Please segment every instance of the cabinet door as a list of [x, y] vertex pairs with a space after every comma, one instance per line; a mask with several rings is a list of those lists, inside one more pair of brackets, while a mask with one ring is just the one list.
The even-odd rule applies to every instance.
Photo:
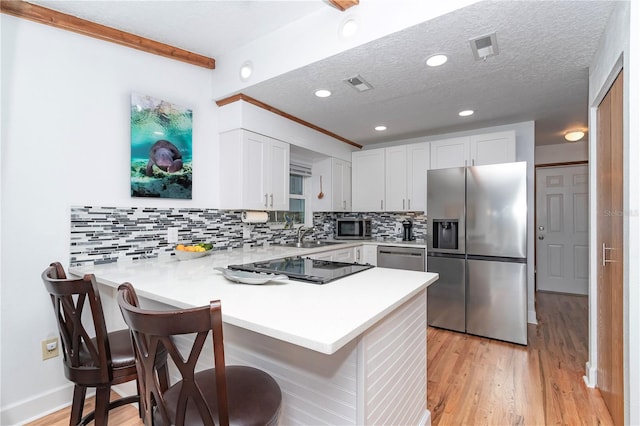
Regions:
[[348, 212], [352, 210], [352, 167], [351, 163], [347, 162], [343, 162], [342, 179], [343, 208], [343, 210]]
[[471, 165], [484, 165], [513, 162], [516, 162], [516, 144], [515, 131], [507, 131], [474, 136], [470, 136], [470, 151]]
[[333, 261], [349, 263], [355, 263], [355, 248], [349, 248], [345, 249], [336, 250], [332, 252], [332, 259]]
[[[269, 163], [269, 141], [262, 136], [245, 132], [242, 142], [243, 146], [242, 154], [243, 158], [242, 167], [243, 182], [242, 189], [242, 208], [263, 210], [268, 208], [268, 197], [270, 192], [269, 185], [269, 171], [267, 167]], [[226, 178], [222, 175], [222, 179]]]
[[378, 211], [384, 211], [385, 183], [385, 170], [384, 149], [375, 149], [356, 152], [352, 153], [352, 211], [365, 211], [369, 212]]
[[289, 210], [289, 179], [290, 159], [289, 144], [275, 140], [271, 140], [269, 144], [269, 158], [266, 168], [268, 172], [268, 210]]
[[335, 158], [332, 161], [332, 199], [333, 211], [350, 211], [351, 207], [351, 163]]
[[407, 206], [406, 210], [411, 211], [426, 211], [427, 175], [427, 171], [430, 166], [430, 150], [429, 142], [416, 144], [407, 145]]
[[366, 244], [362, 246], [362, 259], [361, 263], [369, 264], [377, 267], [377, 245], [372, 245]]
[[403, 211], [407, 210], [407, 153], [406, 146], [401, 146], [391, 147], [385, 149], [385, 200], [386, 202], [385, 211]]
[[469, 137], [462, 137], [430, 142], [431, 160], [431, 169], [438, 169], [454, 167], [466, 167], [469, 156]]

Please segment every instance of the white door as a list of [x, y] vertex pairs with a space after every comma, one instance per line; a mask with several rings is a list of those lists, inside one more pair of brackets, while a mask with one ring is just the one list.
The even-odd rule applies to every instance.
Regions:
[[588, 171], [587, 165], [538, 168], [536, 172], [536, 273], [537, 290], [587, 295], [588, 291]]

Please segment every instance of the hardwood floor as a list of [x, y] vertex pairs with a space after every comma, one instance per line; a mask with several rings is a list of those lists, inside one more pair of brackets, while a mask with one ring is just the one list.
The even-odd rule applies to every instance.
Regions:
[[[133, 404], [118, 407], [110, 411], [109, 416], [109, 424], [117, 426], [144, 426], [143, 422], [138, 416], [138, 411], [137, 406]], [[24, 424], [24, 426], [68, 426], [70, 417], [70, 407], [56, 412], [32, 422]], [[95, 403], [94, 398], [88, 398], [85, 402], [83, 416], [92, 411]], [[112, 401], [119, 396], [113, 391], [110, 396]], [[94, 425], [94, 422], [89, 423]]]
[[[588, 351], [588, 314], [586, 297], [547, 293], [537, 293], [538, 326], [529, 326], [529, 345], [526, 347], [428, 327], [428, 407], [431, 411], [433, 425], [548, 425], [555, 424], [578, 425], [612, 425], [612, 421], [598, 390], [587, 388], [583, 380]], [[143, 424], [137, 415], [135, 406], [130, 405], [111, 411], [110, 425], [139, 426]], [[69, 409], [49, 415], [27, 426], [64, 426], [68, 425]]]
[[612, 421], [598, 390], [587, 388], [583, 379], [588, 353], [588, 320], [587, 297], [538, 292], [536, 305], [539, 325], [529, 325], [528, 347], [428, 327], [428, 407], [432, 413], [432, 425], [547, 425], [555, 424], [612, 425]]

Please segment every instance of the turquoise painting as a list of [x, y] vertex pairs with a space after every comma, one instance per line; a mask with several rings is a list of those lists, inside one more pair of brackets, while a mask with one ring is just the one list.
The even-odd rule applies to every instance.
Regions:
[[192, 110], [150, 96], [133, 93], [131, 97], [131, 197], [145, 197], [187, 199], [192, 199]]

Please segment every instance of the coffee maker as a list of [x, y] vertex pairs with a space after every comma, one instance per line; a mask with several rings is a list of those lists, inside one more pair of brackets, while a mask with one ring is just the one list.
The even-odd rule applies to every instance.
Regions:
[[416, 239], [413, 235], [413, 224], [411, 220], [405, 220], [402, 222], [403, 230], [403, 241], [411, 241]]

